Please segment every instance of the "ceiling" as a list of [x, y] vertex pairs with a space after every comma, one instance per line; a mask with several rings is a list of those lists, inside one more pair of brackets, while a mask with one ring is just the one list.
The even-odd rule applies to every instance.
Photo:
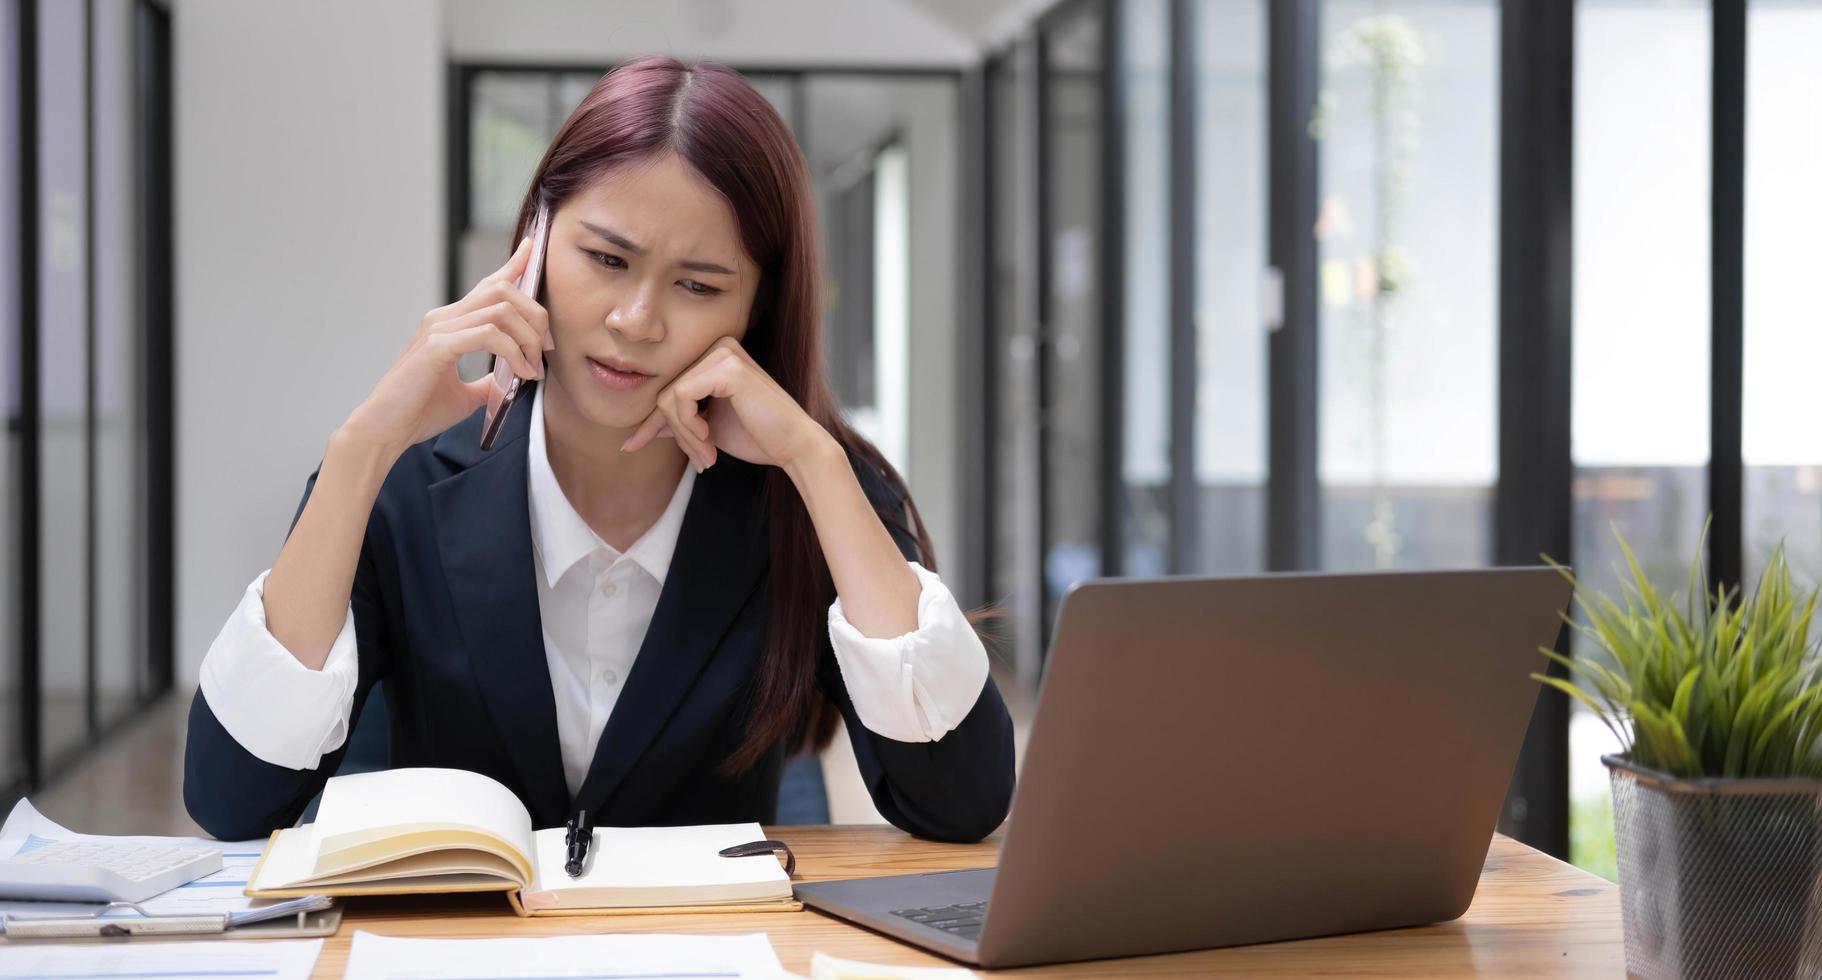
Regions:
[[982, 50], [995, 48], [1042, 12], [1055, 4], [1056, 0], [894, 0], [907, 6], [919, 8]]

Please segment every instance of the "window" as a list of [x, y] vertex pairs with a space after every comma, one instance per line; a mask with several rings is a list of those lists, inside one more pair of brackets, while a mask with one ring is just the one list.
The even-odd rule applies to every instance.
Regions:
[[1772, 548], [1783, 540], [1794, 571], [1809, 582], [1822, 581], [1822, 426], [1817, 426], [1813, 378], [1816, 364], [1822, 363], [1822, 327], [1808, 283], [1822, 258], [1822, 193], [1815, 182], [1815, 163], [1822, 158], [1822, 114], [1813, 95], [1822, 85], [1822, 72], [1812, 55], [1822, 43], [1822, 4], [1811, 0], [1755, 0], [1748, 8], [1744, 380], [1744, 582], [1752, 586]]
[[1123, 574], [1155, 577], [1167, 571], [1167, 548], [1171, 532], [1169, 500], [1171, 460], [1170, 296], [1171, 292], [1170, 45], [1169, 4], [1163, 0], [1131, 0], [1118, 6], [1123, 19], [1119, 57], [1123, 153], [1123, 255], [1122, 284], [1123, 400], [1121, 542], [1124, 552]]
[[[1683, 587], [1706, 514], [1710, 419], [1710, 15], [1707, 4], [1647, 4], [1623, 0], [1582, 0], [1576, 25], [1572, 451], [1575, 469], [1574, 565], [1586, 586], [1613, 595], [1621, 560], [1611, 529], [1624, 533], [1653, 582], [1669, 592]], [[1609, 781], [1598, 756], [1618, 746], [1592, 714], [1576, 709], [1570, 723], [1571, 854], [1576, 864], [1613, 877]], [[1578, 643], [1572, 655], [1593, 656], [1594, 651]]]
[[1499, 5], [1489, 0], [1402, 3], [1332, 0], [1322, 6], [1322, 95], [1314, 126], [1319, 139], [1319, 477], [1321, 486], [1323, 567], [1345, 569], [1478, 566], [1491, 559], [1490, 507], [1497, 466], [1497, 273]]
[[[457, 239], [456, 288], [464, 292], [499, 265], [500, 257], [511, 252], [509, 240], [535, 169], [557, 128], [598, 80], [599, 75], [543, 71], [479, 70], [468, 79], [468, 171], [466, 227], [450, 229]], [[471, 357], [464, 365], [464, 373], [476, 378], [485, 369], [486, 357]]]
[[1195, 479], [1198, 489], [1200, 535], [1193, 568], [1204, 574], [1257, 572], [1264, 567], [1265, 537], [1267, 314], [1265, 307], [1267, 147], [1266, 9], [1261, 0], [1205, 0], [1192, 9], [1195, 54], [1196, 184], [1194, 309], [1197, 354]]
[[909, 281], [911, 224], [909, 158], [904, 147], [894, 142], [874, 156], [872, 187], [871, 283], [873, 338], [870, 388], [875, 396], [866, 412], [853, 417], [858, 429], [872, 441], [901, 475], [909, 475], [909, 446], [910, 408], [908, 399], [911, 285]]
[[82, 746], [88, 733], [87, 700], [91, 674], [88, 614], [92, 597], [88, 581], [92, 529], [88, 509], [92, 480], [88, 427], [89, 299], [88, 132], [84, 126], [87, 92], [86, 3], [38, 4], [39, 193], [37, 202], [39, 227], [40, 349], [36, 366], [41, 386], [40, 484], [41, 522], [45, 529], [38, 570], [41, 628], [41, 757], [56, 765]]
[[94, 5], [94, 267], [93, 404], [94, 580], [97, 597], [94, 614], [96, 725], [105, 727], [127, 715], [152, 691], [153, 679], [148, 658], [148, 583], [156, 573], [149, 564], [151, 462], [147, 451], [149, 331], [141, 328], [148, 315], [140, 288], [142, 252], [139, 243], [145, 212], [138, 192], [141, 160], [135, 138], [138, 76], [133, 54], [135, 22], [132, 4], [116, 1]]
[[988, 505], [994, 509], [990, 577], [992, 598], [1001, 604], [1004, 615], [995, 625], [1000, 643], [1025, 681], [1036, 683], [1042, 651], [1043, 613], [1038, 425], [1038, 349], [1036, 330], [1033, 217], [1036, 201], [1030, 176], [1036, 166], [1030, 150], [1034, 139], [1032, 45], [1025, 42], [993, 59], [987, 75], [989, 162], [989, 268], [985, 280], [989, 291], [994, 373], [986, 401], [996, 449]]
[[1102, 573], [1102, 475], [1104, 464], [1101, 433], [1103, 344], [1101, 283], [1108, 273], [1102, 268], [1103, 216], [1102, 210], [1104, 7], [1085, 3], [1058, 9], [1040, 29], [1043, 41], [1044, 141], [1039, 165], [1046, 169], [1041, 205], [1042, 260], [1047, 268], [1041, 318], [1044, 362], [1040, 378], [1044, 538], [1045, 626], [1052, 622], [1062, 593], [1073, 583]]

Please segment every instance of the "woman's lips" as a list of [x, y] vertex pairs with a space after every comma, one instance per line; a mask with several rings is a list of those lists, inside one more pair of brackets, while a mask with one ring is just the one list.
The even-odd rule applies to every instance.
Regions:
[[621, 390], [636, 388], [650, 379], [651, 375], [633, 370], [624, 365], [618, 368], [588, 357], [590, 369], [595, 378], [606, 386]]

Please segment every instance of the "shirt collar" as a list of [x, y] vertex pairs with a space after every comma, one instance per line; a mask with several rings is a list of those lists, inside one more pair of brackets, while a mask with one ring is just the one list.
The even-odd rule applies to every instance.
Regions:
[[[573, 507], [558, 482], [549, 463], [543, 407], [543, 384], [535, 385], [528, 441], [528, 501], [533, 541], [547, 586], [553, 588], [574, 565], [601, 550], [609, 563], [622, 554], [603, 541]], [[652, 526], [623, 553], [654, 578], [662, 588], [675, 548], [696, 477], [694, 468], [687, 464], [667, 507]]]

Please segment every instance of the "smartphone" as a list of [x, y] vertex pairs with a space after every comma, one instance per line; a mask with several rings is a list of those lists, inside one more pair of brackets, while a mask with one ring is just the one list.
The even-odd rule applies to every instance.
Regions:
[[[513, 371], [510, 360], [496, 356], [492, 374], [493, 385], [490, 389], [480, 444], [482, 450], [491, 449], [509, 411], [518, 398], [523, 380]], [[538, 302], [538, 293], [549, 231], [549, 213], [547, 205], [541, 204], [531, 227], [532, 249], [525, 269], [516, 282], [517, 287], [534, 302]]]

